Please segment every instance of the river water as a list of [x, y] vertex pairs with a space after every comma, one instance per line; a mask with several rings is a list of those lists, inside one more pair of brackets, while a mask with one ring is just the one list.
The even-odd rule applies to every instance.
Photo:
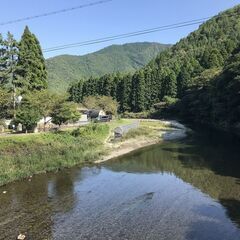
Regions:
[[[240, 146], [238, 142], [224, 136], [209, 132], [200, 134], [196, 133], [182, 140], [166, 142], [158, 145], [149, 147], [110, 161], [98, 166], [71, 169], [53, 174], [34, 176], [32, 181], [23, 181], [11, 184], [0, 188], [0, 239], [15, 239], [19, 233], [25, 234], [28, 239], [38, 240], [49, 239], [65, 240], [76, 239], [116, 240], [121, 239], [129, 239], [140, 240], [144, 239], [157, 240], [240, 240]], [[1, 193], [7, 191], [6, 195]]]

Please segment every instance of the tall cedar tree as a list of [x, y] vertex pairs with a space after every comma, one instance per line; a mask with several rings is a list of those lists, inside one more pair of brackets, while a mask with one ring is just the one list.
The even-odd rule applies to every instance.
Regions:
[[9, 31], [5, 40], [0, 35], [0, 86], [4, 87], [4, 88], [8, 89], [9, 92], [11, 92], [11, 102], [12, 102], [9, 106], [8, 112], [9, 114], [13, 108], [13, 112], [14, 119], [16, 116], [16, 98], [17, 94], [16, 87], [17, 81], [16, 83], [17, 77], [17, 72], [18, 50], [18, 44], [11, 33]]
[[37, 90], [42, 90], [47, 88], [47, 73], [45, 63], [40, 44], [38, 40], [35, 35], [31, 33], [28, 27], [26, 26], [19, 45], [19, 50], [18, 73], [19, 77], [18, 83], [18, 87], [21, 88], [22, 92]]
[[5, 87], [10, 87], [12, 88], [14, 84], [14, 80], [16, 79], [16, 69], [18, 57], [18, 45], [12, 34], [8, 31], [7, 38], [4, 40], [0, 34], [0, 84]]
[[133, 76], [133, 83], [132, 81], [133, 87], [133, 94], [132, 98], [133, 110], [135, 112], [140, 112], [144, 110], [145, 108], [145, 87], [144, 76], [144, 72], [141, 70]]

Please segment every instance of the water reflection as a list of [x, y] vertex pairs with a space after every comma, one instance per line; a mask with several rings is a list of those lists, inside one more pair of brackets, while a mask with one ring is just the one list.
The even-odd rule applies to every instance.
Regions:
[[223, 138], [223, 135], [212, 135], [210, 131], [207, 136], [202, 134], [184, 140], [176, 143], [170, 142], [159, 145], [158, 147], [154, 146], [132, 154], [126, 158], [125, 157], [106, 163], [106, 167], [114, 171], [126, 171], [133, 173], [140, 173], [165, 172], [173, 174], [188, 183], [199, 189], [204, 193], [219, 201], [224, 206], [229, 217], [240, 226], [240, 156], [240, 148], [236, 139]]
[[240, 150], [236, 142], [213, 134], [209, 136], [204, 135], [194, 136], [179, 142], [168, 142], [141, 150], [123, 157], [107, 162], [101, 166], [96, 167], [76, 168], [57, 173], [35, 176], [32, 181], [23, 181], [0, 188], [0, 193], [5, 189], [8, 194], [0, 194], [0, 239], [15, 239], [19, 232], [25, 233], [29, 239], [61, 239], [112, 239], [116, 240], [127, 239], [141, 240], [146, 239], [207, 240], [212, 239], [234, 240], [240, 239], [240, 166], [239, 157]]

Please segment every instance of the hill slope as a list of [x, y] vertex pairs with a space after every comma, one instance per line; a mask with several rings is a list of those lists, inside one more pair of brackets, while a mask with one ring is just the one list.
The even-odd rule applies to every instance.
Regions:
[[155, 104], [164, 101], [168, 104], [172, 105], [176, 98], [181, 99], [178, 108], [179, 112], [187, 117], [192, 121], [206, 123], [212, 126], [227, 130], [233, 129], [238, 131], [240, 136], [240, 87], [239, 55], [240, 37], [240, 5], [219, 14], [200, 26], [198, 30], [195, 31], [167, 50], [161, 53], [145, 67], [139, 70], [132, 76], [125, 76], [118, 79], [109, 77], [100, 78], [94, 81], [90, 80], [72, 87], [70, 92], [72, 101], [80, 101], [84, 97], [95, 93], [97, 94], [110, 95], [118, 100], [121, 111], [132, 111], [137, 112], [148, 110]]
[[142, 43], [133, 43], [121, 45], [113, 45], [94, 53], [82, 56], [64, 55], [59, 56], [47, 59], [48, 78], [49, 86], [51, 90], [60, 91], [66, 90], [70, 83], [82, 79], [80, 78], [85, 78], [100, 76], [109, 73], [118, 72], [133, 72], [138, 69], [144, 66], [151, 60], [156, 57], [159, 53], [169, 47], [171, 46], [166, 44], [153, 43], [149, 43], [146, 42]]

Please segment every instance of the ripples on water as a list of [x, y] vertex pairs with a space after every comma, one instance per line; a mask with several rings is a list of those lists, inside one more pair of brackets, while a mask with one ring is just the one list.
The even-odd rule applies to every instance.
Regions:
[[25, 233], [29, 239], [39, 240], [48, 239], [94, 239], [98, 240], [115, 239], [133, 239], [139, 240], [143, 239], [190, 240], [234, 240], [240, 239], [240, 146], [236, 141], [215, 133], [211, 134], [194, 135], [182, 141], [174, 142], [167, 142], [160, 145], [150, 147], [111, 161], [99, 166], [77, 169], [66, 170], [60, 173], [35, 176], [31, 182], [23, 181], [0, 188], [0, 192], [6, 190], [7, 194], [0, 194], [0, 239], [15, 239], [19, 232]]

